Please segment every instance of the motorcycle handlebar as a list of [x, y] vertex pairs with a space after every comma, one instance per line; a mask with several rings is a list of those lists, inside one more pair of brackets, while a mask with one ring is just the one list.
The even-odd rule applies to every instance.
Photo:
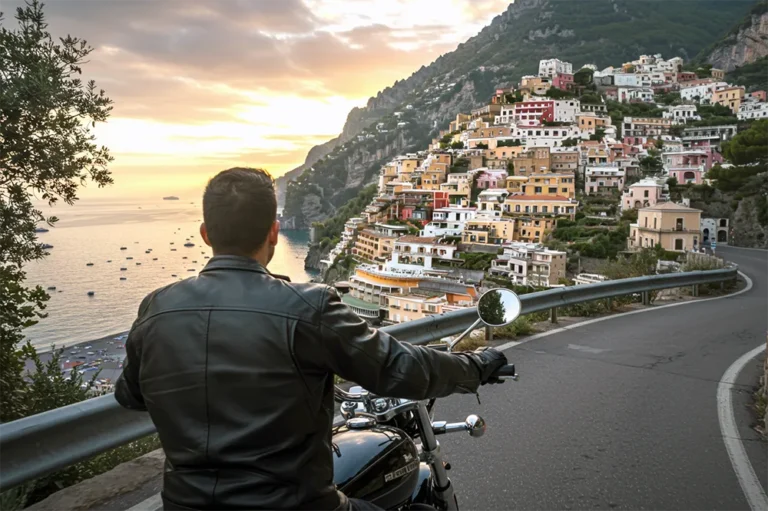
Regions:
[[511, 364], [500, 367], [496, 373], [496, 377], [503, 378], [517, 379], [518, 375], [516, 373], [515, 366], [514, 364]]

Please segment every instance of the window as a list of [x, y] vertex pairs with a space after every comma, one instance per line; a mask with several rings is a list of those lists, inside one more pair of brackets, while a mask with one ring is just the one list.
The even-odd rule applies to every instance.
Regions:
[[567, 193], [568, 191], [568, 189], [564, 187], [561, 189], [563, 193]]
[[542, 187], [538, 186], [534, 188], [535, 193], [540, 194], [538, 193], [542, 193]]
[[555, 187], [549, 187], [548, 189], [548, 193], [553, 195], [557, 194], [557, 188]]
[[684, 225], [683, 218], [677, 218], [676, 221], [676, 225], [675, 230], [680, 231], [681, 231], [684, 229]]
[[542, 206], [542, 213], [547, 213], [548, 211], [548, 206]]
[[684, 246], [684, 240], [682, 239], [675, 239], [675, 250], [683, 250]]
[[653, 226], [655, 230], [657, 227], [657, 218], [654, 217], [654, 226]]

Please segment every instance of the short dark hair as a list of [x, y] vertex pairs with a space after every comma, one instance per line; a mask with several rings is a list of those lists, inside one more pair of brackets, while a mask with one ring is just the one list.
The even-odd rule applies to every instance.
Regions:
[[222, 171], [209, 181], [203, 194], [203, 215], [209, 240], [215, 252], [223, 254], [250, 256], [264, 244], [277, 215], [277, 202], [273, 178], [266, 170], [260, 169], [238, 167]]

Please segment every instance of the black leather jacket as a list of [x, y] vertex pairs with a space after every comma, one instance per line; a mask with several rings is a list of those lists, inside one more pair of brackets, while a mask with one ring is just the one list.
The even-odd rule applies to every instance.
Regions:
[[157, 428], [168, 461], [163, 494], [166, 503], [194, 509], [336, 509], [347, 502], [334, 488], [331, 446], [331, 427], [334, 414], [333, 373], [355, 382], [380, 395], [416, 399], [475, 391], [479, 385], [479, 369], [468, 356], [452, 355], [401, 343], [383, 332], [371, 328], [346, 306], [331, 287], [313, 284], [292, 284], [270, 273], [255, 260], [232, 256], [217, 256], [195, 277], [159, 289], [144, 298], [126, 344], [126, 360], [114, 394], [122, 406], [148, 412]]

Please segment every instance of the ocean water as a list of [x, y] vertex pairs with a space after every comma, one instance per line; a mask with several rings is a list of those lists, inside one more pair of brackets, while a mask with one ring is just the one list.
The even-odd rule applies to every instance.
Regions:
[[[57, 289], [48, 291], [51, 296], [46, 309], [47, 317], [25, 331], [27, 337], [36, 347], [65, 346], [98, 338], [127, 330], [135, 318], [141, 299], [154, 289], [197, 274], [212, 256], [210, 248], [203, 243], [198, 232], [202, 216], [200, 202], [156, 200], [126, 201], [84, 200], [73, 206], [59, 205], [53, 208], [42, 208], [45, 214], [55, 214], [60, 220], [49, 232], [37, 234], [40, 242], [54, 245], [45, 259], [30, 263], [26, 268], [29, 283]], [[288, 231], [281, 234], [274, 258], [269, 267], [271, 271], [289, 276], [294, 282], [307, 282], [313, 276], [304, 270], [303, 262], [308, 248], [309, 234], [304, 231]], [[195, 247], [183, 247], [188, 239]]]

